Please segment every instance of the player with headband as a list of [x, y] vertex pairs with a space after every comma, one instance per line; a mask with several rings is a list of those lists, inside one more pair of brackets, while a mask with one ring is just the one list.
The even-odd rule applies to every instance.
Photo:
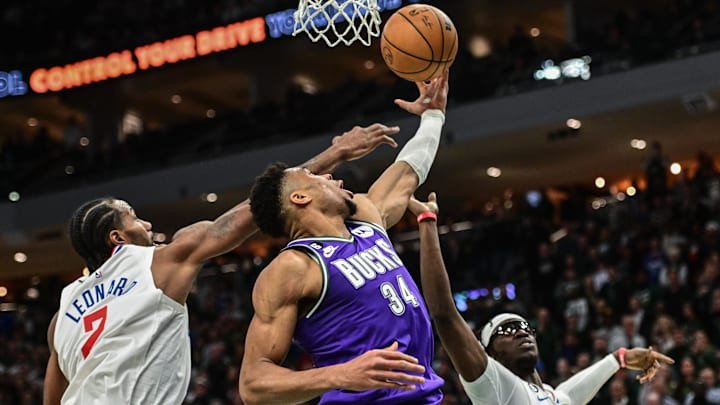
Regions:
[[474, 404], [493, 405], [546, 405], [550, 403], [558, 405], [578, 405], [585, 404], [592, 400], [602, 386], [621, 368], [642, 371], [638, 379], [642, 383], [650, 381], [662, 365], [675, 363], [672, 359], [649, 348], [620, 349], [573, 376], [555, 388], [543, 383], [535, 367], [538, 361], [538, 350], [534, 332], [525, 318], [517, 314], [505, 313], [495, 316], [482, 329], [480, 343], [455, 307], [440, 248], [436, 218], [439, 211], [435, 194], [431, 193], [426, 204], [412, 199], [408, 208], [418, 219], [420, 232], [421, 272], [422, 286], [427, 305], [443, 345], [460, 377], [466, 392]]

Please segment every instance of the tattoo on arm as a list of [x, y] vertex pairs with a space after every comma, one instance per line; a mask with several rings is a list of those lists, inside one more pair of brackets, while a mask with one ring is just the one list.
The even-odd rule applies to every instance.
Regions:
[[213, 224], [210, 228], [208, 232], [208, 236], [216, 239], [220, 239], [225, 238], [237, 228], [237, 224], [236, 215], [239, 210], [240, 204], [215, 220]]
[[176, 260], [199, 264], [203, 261], [222, 254], [234, 249], [256, 232], [257, 228], [253, 221], [248, 200], [245, 200], [220, 216], [213, 221], [202, 221], [182, 229], [175, 234], [173, 241], [178, 248], [174, 251], [178, 254]]

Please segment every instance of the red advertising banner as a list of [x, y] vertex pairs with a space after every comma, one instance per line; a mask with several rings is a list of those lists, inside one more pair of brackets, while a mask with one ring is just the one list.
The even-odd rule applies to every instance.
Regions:
[[196, 33], [137, 47], [134, 51], [124, 50], [107, 55], [61, 66], [37, 69], [30, 74], [29, 85], [35, 93], [55, 92], [132, 74], [138, 70], [145, 70], [214, 53], [265, 41], [267, 37], [266, 32], [265, 21], [261, 16], [252, 19]]

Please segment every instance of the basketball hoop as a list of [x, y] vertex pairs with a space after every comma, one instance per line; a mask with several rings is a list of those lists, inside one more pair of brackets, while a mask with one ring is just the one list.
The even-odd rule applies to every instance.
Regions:
[[[313, 42], [323, 39], [330, 48], [342, 43], [349, 46], [354, 42], [358, 41], [367, 46], [371, 45], [372, 37], [378, 37], [380, 33], [381, 18], [377, 0], [300, 0], [298, 8], [294, 15], [295, 24], [293, 36], [305, 31]], [[341, 24], [347, 24], [340, 28]]]

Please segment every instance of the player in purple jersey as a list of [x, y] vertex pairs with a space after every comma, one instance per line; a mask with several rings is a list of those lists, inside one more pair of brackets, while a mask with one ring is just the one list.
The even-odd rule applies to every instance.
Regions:
[[[255, 314], [248, 331], [240, 379], [240, 394], [247, 404], [301, 403], [321, 395], [320, 404], [436, 404], [441, 402], [443, 381], [431, 369], [434, 340], [428, 313], [418, 289], [392, 247], [385, 231], [401, 218], [414, 191], [426, 178], [438, 147], [448, 92], [447, 73], [427, 84], [419, 83], [420, 97], [413, 102], [395, 101], [399, 106], [422, 117], [417, 133], [401, 150], [396, 160], [373, 184], [367, 194], [354, 195], [343, 188], [343, 182], [329, 176], [319, 176], [302, 167], [290, 168], [282, 164], [271, 165], [256, 181], [251, 194], [251, 210], [260, 230], [275, 236], [287, 235], [293, 240], [260, 275], [252, 292]], [[316, 368], [295, 372], [281, 366], [293, 339], [312, 356]]]

